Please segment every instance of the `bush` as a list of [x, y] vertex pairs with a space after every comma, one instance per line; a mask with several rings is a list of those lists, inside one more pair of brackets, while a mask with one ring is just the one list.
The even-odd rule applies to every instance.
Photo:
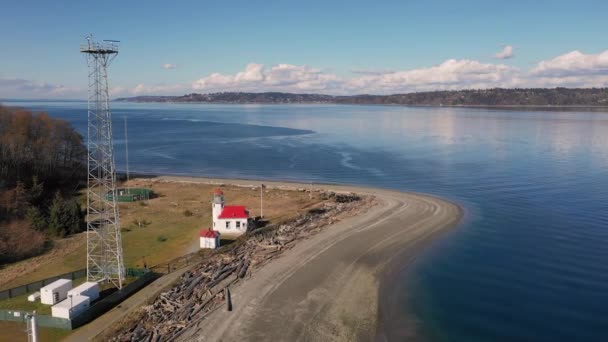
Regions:
[[138, 227], [139, 228], [143, 228], [149, 225], [152, 222], [150, 222], [143, 218], [138, 218], [134, 220], [133, 219], [132, 224]]
[[193, 212], [187, 209], [183, 212], [184, 216], [189, 217], [193, 216]]
[[12, 262], [37, 255], [44, 251], [46, 239], [45, 234], [34, 229], [28, 225], [26, 221], [14, 221], [6, 225], [0, 226], [0, 263]]
[[160, 242], [164, 242], [168, 240], [168, 238], [164, 235], [160, 235], [157, 237], [157, 241]]
[[84, 217], [79, 204], [75, 199], [64, 200], [59, 192], [57, 192], [52, 204], [49, 217], [49, 231], [53, 234], [60, 237], [70, 234], [74, 234], [83, 230], [84, 224]]

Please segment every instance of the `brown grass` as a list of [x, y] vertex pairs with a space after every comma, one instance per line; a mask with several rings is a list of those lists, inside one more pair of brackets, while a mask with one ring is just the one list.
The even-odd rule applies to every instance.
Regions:
[[[146, 202], [120, 203], [121, 224], [125, 262], [127, 267], [142, 267], [145, 261], [149, 267], [198, 250], [200, 229], [209, 227], [212, 223], [211, 218], [211, 193], [217, 186], [213, 185], [160, 181], [152, 179], [135, 179], [122, 186], [151, 188], [158, 196]], [[86, 253], [85, 234], [79, 234], [73, 237], [56, 241], [53, 248], [41, 256], [25, 260], [8, 266], [0, 271], [0, 288], [9, 288], [86, 267]], [[278, 223], [292, 219], [302, 212], [318, 204], [321, 200], [316, 192], [311, 196], [306, 192], [266, 189], [264, 195], [264, 216], [272, 223]], [[222, 188], [225, 193], [227, 205], [246, 205], [253, 217], [260, 214], [260, 190], [246, 187], [228, 186]], [[146, 222], [141, 227], [135, 222]], [[192, 214], [186, 215], [186, 210]]]

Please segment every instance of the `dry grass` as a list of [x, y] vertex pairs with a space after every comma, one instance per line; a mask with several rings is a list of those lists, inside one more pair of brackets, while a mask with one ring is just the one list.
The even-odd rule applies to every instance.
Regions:
[[[163, 263], [175, 258], [198, 250], [199, 238], [199, 230], [211, 226], [211, 193], [218, 186], [196, 183], [163, 182], [152, 179], [135, 179], [123, 186], [151, 188], [158, 196], [146, 202], [120, 203], [120, 209], [124, 256], [127, 267], [142, 267], [145, 261], [148, 266]], [[9, 265], [0, 271], [0, 288], [9, 288], [86, 267], [86, 246], [83, 233], [73, 238], [57, 241], [55, 247], [44, 255]], [[312, 197], [306, 192], [266, 189], [264, 195], [264, 215], [271, 223], [279, 223], [295, 217], [301, 212], [318, 204], [321, 200], [315, 192]], [[260, 214], [260, 192], [258, 188], [223, 186], [228, 205], [246, 205], [253, 217]], [[140, 228], [136, 221], [145, 222]], [[185, 214], [186, 210], [192, 214]]]

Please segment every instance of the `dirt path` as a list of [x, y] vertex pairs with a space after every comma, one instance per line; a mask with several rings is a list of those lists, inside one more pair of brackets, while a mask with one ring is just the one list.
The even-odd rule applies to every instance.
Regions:
[[[379, 327], [384, 327], [385, 305], [378, 305], [387, 301], [379, 296], [380, 281], [385, 271], [413, 261], [422, 248], [443, 232], [456, 225], [462, 215], [461, 209], [453, 203], [429, 196], [374, 189], [327, 185], [318, 187], [337, 192], [343, 191], [374, 194], [382, 203], [362, 215], [347, 219], [328, 228], [308, 240], [301, 242], [283, 256], [255, 273], [252, 278], [232, 289], [233, 311], [218, 310], [181, 336], [181, 340], [220, 341], [339, 341], [386, 339], [388, 335]], [[188, 182], [213, 181], [220, 183], [255, 185], [261, 183], [254, 181], [234, 181], [167, 177], [167, 180]], [[305, 188], [305, 184], [263, 182], [269, 186]], [[400, 337], [414, 336], [413, 327], [401, 329]]]

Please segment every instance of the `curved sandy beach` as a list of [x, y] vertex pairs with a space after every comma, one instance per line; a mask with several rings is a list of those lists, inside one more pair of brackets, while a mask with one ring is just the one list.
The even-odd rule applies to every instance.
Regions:
[[[232, 288], [233, 311], [218, 310], [181, 335], [179, 340], [224, 341], [305, 341], [400, 340], [416, 337], [415, 325], [408, 321], [390, 321], [398, 307], [391, 300], [391, 279], [395, 272], [408, 266], [429, 242], [456, 225], [462, 217], [462, 209], [455, 204], [432, 196], [394, 191], [337, 185], [315, 185], [315, 187], [337, 192], [352, 192], [375, 195], [380, 203], [363, 214], [349, 218], [324, 229], [321, 233], [299, 243], [281, 257], [254, 273], [252, 277]], [[158, 180], [243, 185], [260, 185], [261, 181], [212, 179], [177, 177], [159, 177]], [[309, 188], [306, 184], [263, 181], [267, 186], [281, 188]]]

